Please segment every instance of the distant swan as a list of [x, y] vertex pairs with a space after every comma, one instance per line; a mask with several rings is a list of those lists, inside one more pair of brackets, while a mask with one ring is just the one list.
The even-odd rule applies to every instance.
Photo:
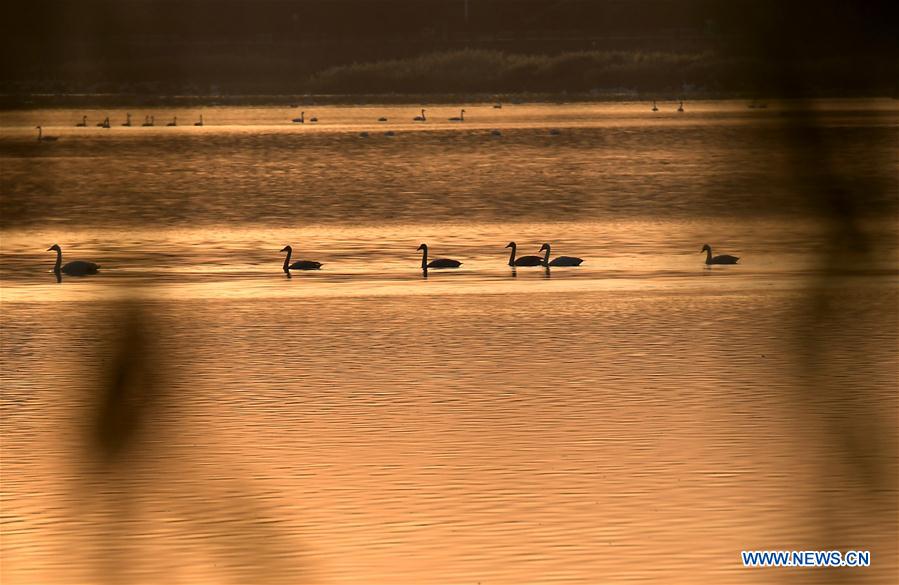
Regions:
[[314, 123], [318, 122], [318, 118], [314, 116], [312, 117], [311, 117], [309, 121], [312, 123]]
[[127, 112], [126, 117], [126, 121], [121, 125], [127, 127], [133, 126], [132, 125], [131, 118], [131, 114]]
[[109, 117], [107, 117], [102, 121], [100, 122], [95, 126], [105, 128], [110, 128], [110, 124]]
[[680, 100], [679, 106], [677, 109], [678, 112], [684, 112], [684, 104], [683, 100]]
[[428, 262], [428, 246], [423, 243], [417, 249], [423, 251], [422, 256], [422, 270], [426, 270], [430, 268], [438, 269], [447, 268], [458, 268], [462, 263], [456, 260], [450, 259], [438, 259]]
[[704, 244], [701, 251], [707, 254], [705, 262], [706, 265], [721, 264], [737, 264], [739, 259], [740, 258], [730, 255], [723, 255], [713, 256], [711, 247], [707, 244]]
[[549, 259], [551, 248], [549, 243], [544, 243], [540, 249], [540, 251], [545, 251], [545, 256], [542, 261], [543, 266], [554, 267], [575, 267], [580, 265], [583, 261], [583, 259], [577, 257], [561, 256], [557, 257], [551, 261]]
[[86, 127], [87, 125], [86, 123], [87, 117], [85, 114], [83, 117], [82, 115], [82, 120], [81, 122], [76, 124], [76, 127]]
[[168, 127], [172, 127], [177, 126], [177, 117], [173, 117], [173, 120], [165, 125]]
[[451, 117], [450, 116], [449, 121], [455, 121], [462, 122], [464, 121], [464, 117], [465, 109], [461, 109], [460, 114], [460, 116], [456, 117]]
[[62, 254], [60, 246], [54, 243], [47, 251], [56, 251], [57, 255], [54, 271], [58, 276], [60, 272], [70, 276], [82, 276], [90, 274], [96, 274], [100, 266], [92, 262], [82, 261], [78, 260], [70, 262], [61, 266], [62, 258]]
[[280, 250], [282, 252], [288, 252], [283, 265], [283, 269], [285, 273], [289, 273], [289, 270], [319, 270], [323, 264], [315, 261], [303, 260], [297, 261], [291, 264], [290, 262], [292, 254], [292, 247], [289, 244]]
[[302, 124], [305, 123], [305, 115], [304, 117], [305, 112], [303, 111], [302, 110], [299, 117], [291, 119], [293, 123], [298, 123]]
[[419, 121], [423, 122], [427, 120], [425, 114], [426, 110], [422, 108], [421, 113], [421, 115], [413, 117], [413, 121]]
[[381, 116], [383, 117], [379, 117], [378, 120], [380, 122], [387, 122], [389, 118]]
[[155, 126], [155, 116], [147, 115], [143, 124], [141, 125], [144, 127], [151, 127]]
[[194, 126], [204, 126], [203, 114], [200, 114], [199, 119], [200, 120], [196, 122], [195, 121]]
[[657, 105], [656, 100], [653, 100], [652, 104], [652, 108], [651, 111], [654, 112], [658, 112], [658, 108]]
[[533, 255], [523, 256], [516, 259], [516, 254], [517, 246], [514, 241], [507, 244], [506, 248], [511, 248], [511, 252], [508, 265], [513, 267], [520, 266], [540, 266], [544, 260], [539, 256]]
[[58, 136], [43, 135], [42, 130], [42, 126], [36, 126], [36, 128], [39, 131], [37, 139], [40, 142], [54, 142], [58, 140]]

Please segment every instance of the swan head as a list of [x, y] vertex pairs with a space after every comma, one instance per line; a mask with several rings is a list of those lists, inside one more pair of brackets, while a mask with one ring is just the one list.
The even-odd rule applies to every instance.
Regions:
[[517, 246], [515, 242], [510, 242], [504, 247], [509, 248], [516, 248]]
[[704, 244], [701, 250], [701, 253], [706, 251], [711, 252], [711, 248], [708, 244]]
[[426, 244], [422, 243], [417, 249], [417, 251], [426, 250], [428, 248]]
[[286, 246], [279, 251], [281, 252], [290, 252], [292, 251], [292, 247], [289, 245]]
[[543, 243], [539, 251], [550, 250], [550, 244], [548, 243]]
[[58, 244], [54, 244], [49, 248], [48, 247], [47, 251], [54, 251], [61, 252], [61, 249]]

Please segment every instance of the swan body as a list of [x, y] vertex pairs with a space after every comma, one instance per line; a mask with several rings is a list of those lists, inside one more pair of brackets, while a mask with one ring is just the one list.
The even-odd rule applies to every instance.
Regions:
[[387, 122], [388, 120], [388, 118], [381, 116], [383, 117], [379, 117], [378, 120], [380, 122]]
[[413, 118], [413, 121], [419, 121], [423, 122], [427, 120], [425, 115], [426, 109], [422, 109], [420, 115]]
[[515, 242], [510, 242], [505, 248], [511, 248], [511, 252], [508, 265], [513, 267], [522, 266], [540, 266], [544, 260], [539, 256], [533, 255], [523, 256], [516, 258], [516, 254], [517, 246]]
[[54, 271], [58, 276], [61, 273], [71, 276], [83, 276], [97, 273], [101, 265], [92, 262], [77, 260], [62, 265], [62, 254], [61, 249], [56, 243], [46, 251], [56, 251], [57, 255]]
[[298, 123], [302, 124], [305, 123], [305, 113], [306, 112], [302, 111], [299, 117], [291, 119], [293, 123]]
[[86, 124], [87, 116], [85, 115], [83, 116], [82, 117], [82, 121], [76, 124], [76, 127], [85, 127], [88, 125]]
[[292, 247], [288, 245], [281, 249], [281, 252], [288, 252], [283, 265], [283, 271], [288, 274], [290, 270], [319, 270], [322, 265], [320, 262], [305, 260], [297, 261], [291, 264], [290, 262], [292, 254]]
[[430, 268], [438, 269], [449, 268], [458, 268], [462, 263], [456, 260], [450, 259], [436, 259], [428, 262], [428, 246], [424, 243], [419, 246], [418, 250], [423, 251], [421, 265], [423, 270], [426, 270]]
[[730, 265], [737, 264], [740, 258], [730, 255], [723, 255], [713, 256], [711, 248], [708, 244], [704, 244], [701, 252], [706, 252], [706, 256], [705, 265]]
[[449, 118], [449, 121], [453, 121], [462, 122], [464, 121], [464, 117], [465, 109], [461, 109], [460, 114], [461, 115], [457, 117], [453, 117]]
[[54, 142], [58, 140], [58, 137], [54, 136], [47, 135], [43, 135], [42, 130], [42, 126], [36, 126], [36, 128], [39, 131], [37, 139], [40, 142]]
[[318, 122], [318, 118], [313, 116], [314, 117], [311, 117], [309, 121], [312, 123], [314, 123]]
[[549, 258], [551, 251], [550, 244], [544, 243], [539, 251], [545, 251], [545, 255], [542, 261], [542, 265], [546, 267], [578, 267], [584, 260], [578, 257], [562, 256], [557, 257], [550, 261]]
[[200, 114], [199, 119], [198, 121], [194, 123], [194, 126], [204, 126], [204, 122], [202, 114]]

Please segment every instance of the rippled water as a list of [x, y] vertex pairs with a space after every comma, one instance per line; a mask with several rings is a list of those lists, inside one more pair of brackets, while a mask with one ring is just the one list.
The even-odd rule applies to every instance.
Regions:
[[[74, 128], [82, 111], [0, 112], [2, 358], [2, 519], [0, 577], [3, 583], [675, 583], [831, 582], [829, 570], [741, 569], [739, 551], [749, 549], [871, 549], [874, 566], [851, 571], [851, 582], [887, 583], [897, 576], [896, 443], [899, 252], [896, 221], [896, 101], [819, 103], [825, 141], [840, 145], [837, 169], [873, 186], [868, 230], [876, 250], [835, 271], [826, 269], [832, 242], [826, 222], [813, 220], [780, 141], [795, 104], [772, 104], [763, 112], [735, 102], [690, 103], [682, 116], [669, 103], [655, 116], [642, 104], [466, 106], [466, 123], [452, 124], [453, 106], [427, 105], [432, 121], [415, 125], [416, 106], [304, 108], [319, 124], [290, 125], [290, 108], [206, 108], [203, 127]], [[509, 269], [507, 241], [531, 255], [547, 240], [556, 254], [585, 257], [582, 267]], [[61, 244], [65, 258], [98, 261], [101, 273], [88, 278], [53, 277], [51, 243]], [[287, 278], [281, 271], [285, 243], [325, 268]], [[459, 271], [419, 271], [421, 241], [433, 254], [463, 260]], [[740, 265], [705, 268], [699, 249], [704, 242], [741, 257]], [[148, 110], [132, 114], [191, 123], [202, 111]], [[125, 428], [123, 444], [104, 442], [110, 418]], [[32, 133], [39, 122], [60, 141], [39, 144]], [[129, 390], [123, 403], [103, 401], [119, 386]], [[86, 115], [124, 120], [125, 109]]]

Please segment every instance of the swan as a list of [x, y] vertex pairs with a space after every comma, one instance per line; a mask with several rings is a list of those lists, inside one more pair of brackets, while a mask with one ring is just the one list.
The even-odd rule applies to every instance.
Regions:
[[131, 114], [127, 112], [126, 117], [126, 121], [121, 125], [127, 127], [133, 126], [132, 125], [131, 118]]
[[542, 261], [543, 266], [548, 267], [566, 266], [573, 267], [579, 266], [583, 261], [583, 259], [577, 257], [561, 256], [554, 258], [551, 262], [549, 259], [551, 248], [549, 243], [544, 243], [540, 249], [540, 251], [545, 251], [545, 256]]
[[413, 121], [419, 121], [423, 122], [427, 120], [425, 114], [426, 110], [422, 108], [421, 113], [421, 115], [413, 117]]
[[456, 117], [450, 117], [449, 120], [450, 121], [464, 122], [464, 117], [465, 109], [461, 109], [460, 114], [460, 116]]
[[144, 127], [151, 127], [155, 125], [155, 116], [152, 116], [148, 115], [146, 116], [145, 117], [145, 122], [141, 125]]
[[677, 112], [681, 112], [682, 113], [684, 112], [684, 108], [683, 104], [684, 104], [683, 100], [680, 100], [679, 107], [677, 108]]
[[312, 123], [314, 123], [318, 122], [318, 118], [313, 116], [314, 117], [311, 117], [309, 121]]
[[513, 267], [520, 266], [538, 266], [542, 264], [543, 260], [540, 256], [533, 255], [523, 256], [516, 259], [516, 254], [517, 246], [514, 241], [507, 244], [506, 248], [511, 248], [511, 252], [508, 265]]
[[379, 117], [378, 120], [380, 122], [387, 122], [389, 118], [381, 116], [383, 117]]
[[58, 244], [54, 244], [46, 251], [56, 251], [57, 255], [54, 271], [59, 277], [60, 272], [70, 276], [82, 276], [90, 274], [96, 274], [101, 266], [95, 263], [77, 260], [61, 265], [62, 259], [62, 254], [61, 249]]
[[88, 125], [86, 124], [87, 116], [85, 115], [83, 116], [82, 117], [82, 121], [76, 124], [76, 127], [85, 127]]
[[173, 117], [173, 120], [165, 125], [168, 127], [172, 127], [177, 126], [177, 117]]
[[438, 259], [428, 262], [428, 246], [423, 243], [416, 249], [422, 251], [422, 270], [426, 270], [430, 268], [438, 269], [445, 268], [458, 268], [462, 263], [456, 260], [450, 259]]
[[658, 108], [657, 105], [656, 100], [653, 100], [652, 104], [652, 108], [651, 111], [654, 112], [658, 112]]
[[108, 122], [108, 118], [107, 118], [102, 121], [97, 123], [96, 126], [99, 127], [109, 127], [107, 126]]
[[195, 122], [194, 125], [195, 126], [204, 126], [203, 114], [200, 114], [199, 121]]
[[723, 255], [713, 256], [711, 247], [707, 244], [704, 244], [701, 251], [707, 254], [705, 262], [706, 265], [721, 264], [737, 264], [739, 259], [740, 258], [730, 255]]
[[292, 253], [292, 247], [289, 244], [280, 250], [282, 252], [288, 252], [284, 262], [283, 267], [284, 272], [289, 274], [289, 270], [319, 270], [323, 264], [315, 261], [303, 260], [297, 261], [291, 264], [290, 262]]
[[36, 126], [39, 132], [37, 139], [40, 142], [54, 142], [58, 140], [58, 137], [54, 136], [47, 135], [43, 135], [42, 130], [42, 126]]
[[494, 110], [495, 109], [502, 109], [502, 107], [503, 107], [501, 103], [497, 103], [493, 105]]
[[292, 121], [294, 123], [298, 123], [302, 124], [305, 123], [305, 112], [301, 110], [300, 116], [296, 118], [293, 118]]

